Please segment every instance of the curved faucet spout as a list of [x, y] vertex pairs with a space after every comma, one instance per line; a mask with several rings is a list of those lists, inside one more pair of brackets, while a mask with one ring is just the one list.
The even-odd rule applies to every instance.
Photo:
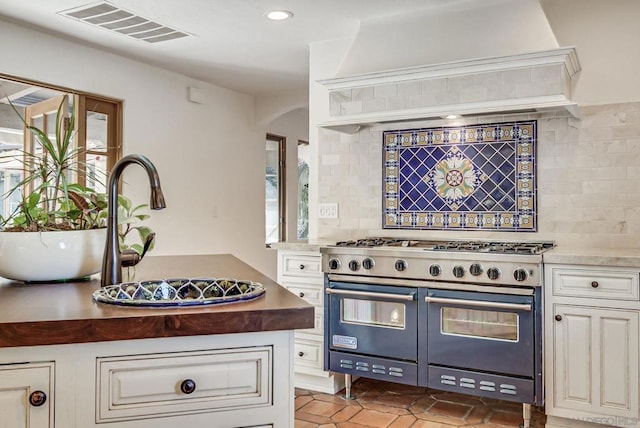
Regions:
[[107, 237], [103, 259], [101, 277], [101, 285], [104, 286], [114, 284], [118, 284], [122, 282], [122, 273], [121, 269], [123, 260], [122, 254], [119, 247], [117, 214], [118, 210], [118, 186], [120, 178], [125, 168], [129, 165], [134, 163], [143, 167], [147, 172], [151, 189], [150, 208], [156, 210], [165, 208], [166, 206], [160, 183], [159, 175], [154, 165], [147, 157], [137, 154], [132, 154], [121, 158], [114, 166], [110, 174], [108, 185], [108, 204]]

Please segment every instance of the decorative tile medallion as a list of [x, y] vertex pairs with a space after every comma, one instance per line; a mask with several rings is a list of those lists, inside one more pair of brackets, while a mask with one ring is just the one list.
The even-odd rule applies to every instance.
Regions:
[[535, 152], [537, 137], [537, 121], [521, 121], [515, 122], [453, 127], [429, 128], [391, 131], [383, 132], [383, 229], [428, 229], [469, 230], [536, 231], [536, 172]]

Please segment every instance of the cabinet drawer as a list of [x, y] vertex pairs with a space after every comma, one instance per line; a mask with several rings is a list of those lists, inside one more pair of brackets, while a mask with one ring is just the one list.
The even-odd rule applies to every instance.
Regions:
[[639, 285], [638, 272], [634, 271], [626, 271], [613, 268], [606, 268], [590, 268], [586, 269], [572, 268], [552, 268], [552, 274], [553, 294], [557, 296], [566, 296], [605, 299], [630, 300], [639, 300]]
[[97, 422], [107, 422], [184, 414], [236, 409], [243, 407], [267, 406], [272, 404], [271, 390], [272, 356], [272, 347], [259, 347], [156, 355], [142, 355], [102, 358], [97, 359], [97, 380], [96, 403], [98, 411]]
[[300, 284], [290, 285], [285, 283], [284, 286], [291, 292], [297, 295], [305, 300], [309, 303], [315, 306], [322, 307], [324, 304], [322, 291], [324, 290], [321, 286]]
[[299, 278], [320, 279], [322, 278], [321, 262], [321, 256], [310, 255], [290, 254], [282, 254], [282, 276], [285, 277]]
[[307, 340], [296, 339], [294, 344], [295, 354], [295, 365], [313, 368], [322, 369], [322, 362], [323, 346], [322, 342], [318, 342]]

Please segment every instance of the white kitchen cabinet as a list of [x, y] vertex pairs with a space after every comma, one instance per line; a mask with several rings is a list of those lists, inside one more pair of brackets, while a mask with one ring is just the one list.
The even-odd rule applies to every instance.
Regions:
[[289, 250], [278, 250], [278, 282], [292, 292], [314, 306], [315, 313], [314, 329], [296, 330], [294, 351], [295, 367], [295, 387], [334, 394], [344, 387], [344, 376], [323, 370], [324, 358], [324, 279], [321, 263], [321, 254], [317, 251]]
[[[87, 428], [108, 426], [112, 428], [174, 428], [179, 426], [229, 428], [293, 428], [293, 330], [278, 331], [72, 344], [7, 348], [0, 349], [0, 411], [2, 428]], [[47, 401], [40, 407], [29, 406], [29, 394], [39, 389], [47, 394]], [[20, 361], [33, 361], [36, 356], [52, 362], [23, 364]]]
[[226, 410], [245, 407], [261, 407], [271, 405], [272, 398], [270, 387], [272, 383], [271, 373], [272, 349], [268, 347], [241, 348], [156, 355], [151, 354], [97, 358], [97, 422], [141, 419], [158, 414], [158, 409], [167, 416], [209, 411]]
[[33, 363], [0, 365], [0, 416], [3, 428], [53, 428], [53, 397], [54, 365], [51, 361], [42, 363]]
[[551, 265], [545, 265], [546, 284], [545, 321], [545, 365], [546, 401], [545, 410], [548, 416], [547, 426], [566, 426], [586, 422], [628, 427], [639, 427], [639, 357], [640, 345], [639, 340], [640, 306], [638, 296], [638, 273], [637, 269], [588, 266]]

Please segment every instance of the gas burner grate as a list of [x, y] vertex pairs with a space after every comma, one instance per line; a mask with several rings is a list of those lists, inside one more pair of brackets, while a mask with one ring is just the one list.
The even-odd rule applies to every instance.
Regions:
[[533, 255], [542, 253], [546, 250], [554, 247], [554, 243], [550, 242], [535, 242], [527, 243], [517, 242], [513, 243], [509, 242], [487, 242], [465, 241], [463, 242], [450, 242], [434, 245], [433, 250], [450, 251], [482, 252], [508, 254], [529, 254]]
[[334, 245], [338, 247], [359, 247], [363, 248], [370, 247], [419, 247], [426, 250], [461, 252], [511, 254], [536, 255], [540, 254], [546, 250], [554, 247], [554, 242], [514, 242], [492, 241], [448, 241], [426, 240], [412, 240], [391, 238], [373, 237], [354, 240], [339, 241]]
[[337, 242], [335, 246], [360, 247], [377, 247], [379, 246], [402, 245], [403, 240], [390, 238], [364, 238], [364, 239], [341, 241]]

